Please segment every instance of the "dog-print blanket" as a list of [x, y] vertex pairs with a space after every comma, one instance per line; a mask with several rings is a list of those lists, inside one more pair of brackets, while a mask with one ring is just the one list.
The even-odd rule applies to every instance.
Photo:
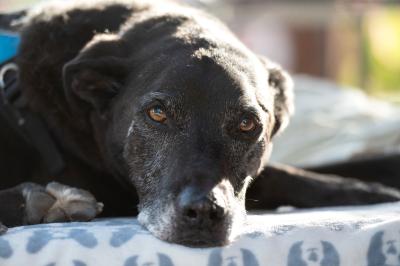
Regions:
[[258, 215], [250, 215], [248, 223], [235, 241], [230, 246], [214, 248], [191, 248], [160, 241], [154, 237], [133, 218], [110, 219], [84, 223], [67, 223], [35, 225], [12, 228], [4, 235], [0, 237], [0, 265], [77, 266], [101, 265], [114, 266], [176, 266], [180, 265], [225, 266], [262, 266], [371, 266], [400, 266], [400, 203], [392, 203], [360, 207], [330, 208], [271, 213]]

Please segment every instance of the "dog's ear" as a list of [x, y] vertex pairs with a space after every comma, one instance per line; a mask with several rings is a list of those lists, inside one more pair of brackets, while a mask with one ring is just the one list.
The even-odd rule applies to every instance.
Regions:
[[284, 130], [289, 122], [290, 117], [294, 111], [294, 103], [293, 82], [291, 78], [287, 72], [283, 70], [280, 66], [272, 62], [261, 56], [260, 59], [263, 63], [267, 69], [269, 75], [268, 79], [268, 83], [270, 87], [274, 90], [274, 115], [275, 121], [272, 130], [271, 137]]
[[124, 55], [124, 50], [120, 41], [116, 40], [108, 40], [106, 41], [99, 41], [84, 48], [78, 56], [66, 64], [63, 69], [63, 78], [65, 94], [70, 105], [74, 108], [78, 108], [95, 109], [101, 113], [108, 105], [110, 101], [119, 91], [126, 79], [128, 72], [128, 61]]

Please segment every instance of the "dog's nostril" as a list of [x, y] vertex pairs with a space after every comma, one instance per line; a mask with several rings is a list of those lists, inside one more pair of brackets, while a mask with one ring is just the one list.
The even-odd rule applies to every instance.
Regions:
[[213, 223], [218, 222], [223, 218], [224, 214], [224, 209], [221, 207], [213, 204], [207, 203], [208, 204], [202, 203], [204, 204], [196, 204], [189, 206], [186, 208], [184, 208], [182, 213], [184, 217], [192, 222], [211, 222]]

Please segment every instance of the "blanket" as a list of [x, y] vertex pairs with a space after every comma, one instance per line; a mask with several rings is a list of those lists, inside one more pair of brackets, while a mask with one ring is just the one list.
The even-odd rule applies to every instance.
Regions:
[[227, 265], [259, 266], [263, 265], [274, 266], [286, 265], [291, 266], [379, 266], [400, 265], [400, 203], [391, 203], [360, 207], [324, 208], [317, 209], [284, 211], [250, 215], [247, 223], [233, 243], [225, 247], [207, 248], [191, 248], [164, 242], [154, 237], [133, 218], [107, 219], [84, 223], [60, 223], [35, 225], [12, 228], [4, 235], [0, 237], [0, 266], [14, 265], [69, 266], [111, 265], [132, 266], [160, 266], [197, 265], [212, 266]]

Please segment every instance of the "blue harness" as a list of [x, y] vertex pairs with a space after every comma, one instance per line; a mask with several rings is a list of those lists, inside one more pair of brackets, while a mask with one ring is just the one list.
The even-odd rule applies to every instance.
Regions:
[[20, 38], [19, 35], [10, 32], [0, 31], [0, 65], [1, 65], [10, 60], [14, 57], [16, 56], [18, 48], [20, 42]]
[[18, 34], [0, 30], [0, 117], [15, 133], [19, 138], [29, 146], [33, 146], [40, 155], [43, 166], [47, 169], [48, 173], [52, 175], [58, 175], [64, 168], [64, 161], [56, 145], [50, 135], [45, 125], [37, 114], [30, 111], [27, 105], [27, 100], [21, 92], [18, 82], [18, 67], [15, 63], [14, 60], [17, 55], [20, 42], [20, 38]]

